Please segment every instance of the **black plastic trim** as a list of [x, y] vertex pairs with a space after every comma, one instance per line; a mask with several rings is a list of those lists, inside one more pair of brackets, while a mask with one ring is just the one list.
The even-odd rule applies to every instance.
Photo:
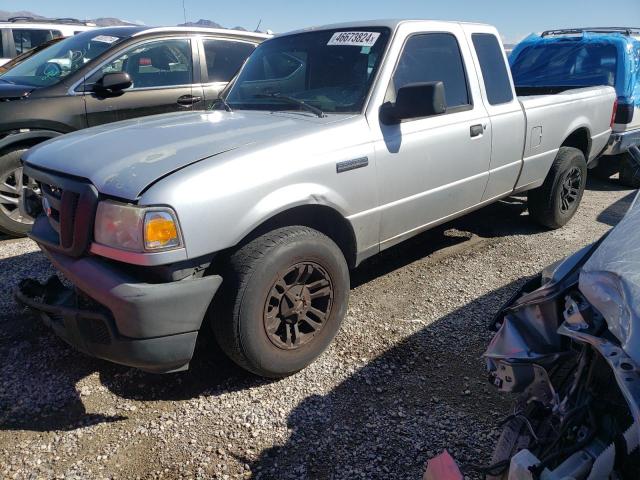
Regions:
[[46, 249], [44, 251], [58, 270], [77, 287], [77, 291], [49, 282], [45, 286], [33, 281], [23, 282], [15, 294], [18, 301], [40, 313], [44, 321], [64, 340], [82, 352], [117, 363], [155, 372], [167, 372], [186, 368], [193, 354], [198, 333], [214, 296], [223, 279], [215, 275], [172, 282], [153, 284], [138, 281], [122, 268], [95, 257], [72, 258]]

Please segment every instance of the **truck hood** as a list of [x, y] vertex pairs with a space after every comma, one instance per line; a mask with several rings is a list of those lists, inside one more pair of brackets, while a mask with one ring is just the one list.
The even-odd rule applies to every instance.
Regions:
[[45, 142], [30, 150], [24, 157], [24, 161], [31, 166], [88, 179], [94, 184], [100, 193], [134, 201], [149, 186], [157, 180], [194, 163], [252, 144], [279, 141], [309, 133], [345, 116], [335, 116], [321, 119], [301, 114], [273, 113], [258, 111], [175, 113], [125, 121], [79, 131]]

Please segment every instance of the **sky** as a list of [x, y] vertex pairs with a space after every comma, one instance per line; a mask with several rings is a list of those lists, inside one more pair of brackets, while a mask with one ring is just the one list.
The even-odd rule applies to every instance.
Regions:
[[[386, 18], [413, 18], [475, 21], [493, 24], [498, 28], [506, 42], [516, 42], [532, 32], [564, 27], [625, 26], [640, 27], [640, 0], [618, 0], [611, 2], [600, 0], [367, 0], [299, 0], [295, 1], [273, 0], [242, 0], [236, 1], [184, 0], [187, 21], [195, 21], [201, 18], [212, 20], [226, 27], [242, 26], [253, 31], [261, 20], [261, 30], [269, 29], [280, 32], [316, 25], [346, 21]], [[85, 0], [0, 0], [0, 10], [26, 10], [49, 17], [70, 17], [81, 18], [114, 17], [149, 25], [173, 25], [184, 22], [183, 0], [110, 0], [106, 2], [93, 2]]]

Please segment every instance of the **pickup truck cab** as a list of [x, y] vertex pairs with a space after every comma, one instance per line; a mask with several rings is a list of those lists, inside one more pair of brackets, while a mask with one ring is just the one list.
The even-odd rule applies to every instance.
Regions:
[[413, 235], [516, 192], [528, 191], [530, 215], [548, 228], [560, 228], [576, 213], [585, 185], [587, 164], [607, 145], [615, 95], [612, 87], [595, 87], [521, 99], [516, 96], [497, 31], [492, 26], [449, 22], [388, 20], [334, 25], [299, 31], [267, 40], [256, 49], [212, 111], [171, 114], [127, 121], [77, 132], [35, 147], [24, 156], [25, 172], [39, 184], [45, 200], [29, 202], [30, 212], [38, 215], [30, 235], [77, 289], [69, 290], [54, 279], [45, 285], [26, 280], [17, 293], [18, 300], [40, 312], [61, 337], [89, 354], [149, 371], [163, 372], [187, 368], [200, 330], [211, 326], [222, 349], [238, 364], [256, 374], [271, 377], [290, 375], [308, 365], [331, 343], [346, 313], [350, 286], [349, 268]]
[[575, 88], [608, 84], [616, 89], [618, 103], [611, 137], [603, 156], [593, 163], [594, 173], [607, 178], [619, 170], [621, 183], [636, 188], [640, 187], [640, 93], [640, 28], [576, 28], [547, 31], [540, 34], [532, 34], [516, 46], [509, 58], [516, 88], [519, 95], [545, 94]]
[[259, 43], [270, 35], [241, 31], [192, 27], [169, 27], [122, 26], [95, 29], [64, 39], [37, 53], [0, 75], [0, 233], [23, 237], [31, 228], [32, 220], [21, 207], [22, 186], [33, 184], [20, 165], [20, 157], [29, 148], [46, 140], [84, 128], [136, 117], [176, 111], [190, 111], [207, 109]]

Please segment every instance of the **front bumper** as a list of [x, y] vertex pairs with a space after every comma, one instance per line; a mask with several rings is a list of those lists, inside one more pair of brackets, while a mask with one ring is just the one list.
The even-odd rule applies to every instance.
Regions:
[[198, 333], [214, 295], [222, 282], [221, 276], [212, 276], [165, 283], [145, 283], [133, 277], [118, 266], [96, 257], [83, 257], [76, 259], [44, 249], [54, 265], [77, 289], [66, 288], [56, 278], [42, 285], [32, 280], [23, 281], [16, 292], [16, 299], [21, 303], [39, 312], [45, 323], [51, 327], [58, 336], [77, 349], [92, 356], [155, 373], [162, 373], [187, 369], [193, 354]]
[[607, 147], [603, 153], [603, 155], [615, 155], [625, 153], [632, 147], [640, 145], [640, 129], [617, 133], [612, 133], [608, 143]]

